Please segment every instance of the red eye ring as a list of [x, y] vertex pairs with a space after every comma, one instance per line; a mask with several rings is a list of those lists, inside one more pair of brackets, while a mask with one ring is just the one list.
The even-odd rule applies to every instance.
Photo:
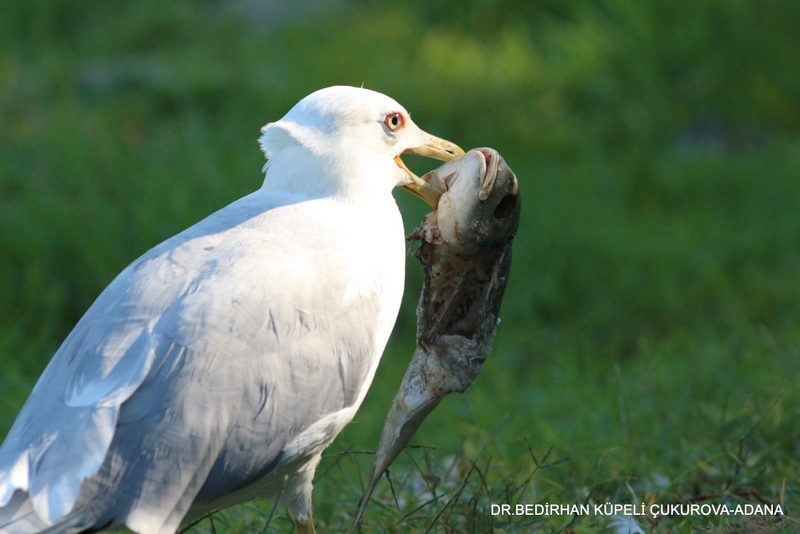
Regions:
[[398, 112], [392, 112], [387, 115], [384, 120], [385, 125], [393, 132], [399, 131], [403, 129], [405, 125], [405, 119], [402, 113]]

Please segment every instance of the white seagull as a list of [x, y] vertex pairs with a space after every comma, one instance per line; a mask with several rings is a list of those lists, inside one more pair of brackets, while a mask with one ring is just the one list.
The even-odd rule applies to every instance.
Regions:
[[54, 355], [21, 411], [0, 450], [0, 533], [13, 534], [40, 532], [88, 532], [125, 526], [140, 534], [173, 534], [182, 522], [214, 510], [256, 498], [273, 498], [288, 506], [299, 532], [314, 532], [311, 497], [313, 475], [323, 450], [353, 417], [364, 398], [398, 314], [403, 289], [405, 249], [401, 217], [391, 192], [396, 185], [409, 189], [435, 206], [441, 192], [411, 174], [399, 158], [404, 152], [448, 160], [464, 152], [455, 145], [421, 131], [398, 102], [380, 93], [354, 87], [329, 87], [304, 98], [280, 120], [263, 127], [260, 143], [268, 159], [263, 186], [154, 248], [132, 263], [103, 291]]

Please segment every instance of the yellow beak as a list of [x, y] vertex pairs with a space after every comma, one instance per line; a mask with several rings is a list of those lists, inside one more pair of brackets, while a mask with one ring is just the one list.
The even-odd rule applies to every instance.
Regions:
[[[405, 150], [404, 153], [408, 153], [432, 158], [444, 161], [448, 161], [456, 157], [465, 154], [463, 150], [455, 144], [426, 133], [428, 139], [425, 144]], [[398, 156], [395, 159], [398, 165], [408, 173], [412, 181], [410, 184], [402, 186], [402, 188], [420, 198], [436, 210], [439, 199], [443, 193], [439, 188], [425, 181], [410, 171]]]

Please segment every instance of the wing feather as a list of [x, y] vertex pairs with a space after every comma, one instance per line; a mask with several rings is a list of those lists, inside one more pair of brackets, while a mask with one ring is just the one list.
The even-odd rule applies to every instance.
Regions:
[[[396, 311], [385, 312], [379, 268], [359, 264], [346, 250], [348, 236], [326, 233], [325, 218], [349, 216], [302, 203], [265, 211], [264, 201], [250, 195], [146, 253], [116, 278], [87, 312], [53, 358], [26, 403], [0, 451], [0, 508], [19, 490], [30, 492], [35, 513], [50, 523], [81, 506], [91, 508], [92, 520], [103, 521], [109, 510], [161, 510], [150, 515], [180, 520], [194, 499], [211, 500], [255, 480], [274, 465], [286, 444], [319, 418], [353, 404], [375, 359], [382, 351]], [[284, 216], [298, 224], [275, 224]]]

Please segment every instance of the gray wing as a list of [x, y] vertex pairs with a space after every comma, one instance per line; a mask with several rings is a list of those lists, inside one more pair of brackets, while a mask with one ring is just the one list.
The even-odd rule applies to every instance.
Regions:
[[[380, 288], [367, 284], [354, 293], [347, 258], [337, 246], [341, 236], [326, 235], [325, 228], [295, 213], [293, 226], [280, 225], [280, 218], [295, 205], [260, 214], [245, 203], [221, 212], [154, 249], [131, 265], [102, 293], [53, 358], [26, 403], [0, 452], [0, 507], [7, 503], [16, 489], [28, 492], [37, 513], [51, 522], [69, 512], [76, 500], [83, 480], [93, 476], [94, 493], [102, 492], [109, 507], [134, 509], [143, 498], [166, 510], [185, 510], [202, 488], [201, 498], [210, 500], [258, 478], [275, 462], [285, 444], [319, 418], [354, 403], [376, 351], [374, 336], [380, 304]], [[258, 217], [273, 217], [276, 221], [254, 223]], [[214, 486], [202, 487], [210, 475]]]

